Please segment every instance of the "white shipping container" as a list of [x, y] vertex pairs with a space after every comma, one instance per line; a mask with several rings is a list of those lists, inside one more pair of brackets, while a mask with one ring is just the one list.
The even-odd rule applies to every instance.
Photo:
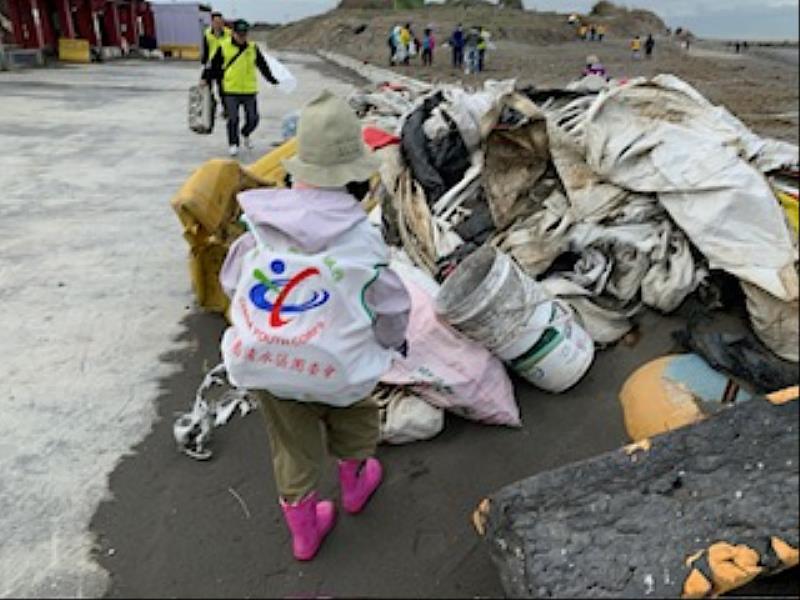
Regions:
[[180, 45], [190, 45], [202, 47], [203, 30], [210, 25], [210, 13], [205, 5], [198, 3], [152, 3], [152, 8], [154, 15], [157, 42], [159, 46]]

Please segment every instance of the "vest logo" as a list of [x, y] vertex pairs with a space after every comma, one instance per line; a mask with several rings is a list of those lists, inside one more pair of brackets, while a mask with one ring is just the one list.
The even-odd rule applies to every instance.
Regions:
[[315, 266], [304, 269], [292, 277], [285, 277], [286, 265], [284, 261], [278, 259], [271, 262], [270, 266], [271, 272], [279, 277], [270, 280], [260, 269], [253, 270], [253, 276], [260, 282], [251, 288], [249, 295], [250, 301], [258, 308], [269, 312], [269, 325], [274, 328], [279, 328], [291, 323], [291, 319], [283, 319], [284, 315], [295, 315], [311, 311], [327, 303], [330, 298], [330, 293], [324, 289], [312, 291], [310, 296], [304, 302], [292, 304], [287, 303], [289, 295], [303, 282], [321, 274]]

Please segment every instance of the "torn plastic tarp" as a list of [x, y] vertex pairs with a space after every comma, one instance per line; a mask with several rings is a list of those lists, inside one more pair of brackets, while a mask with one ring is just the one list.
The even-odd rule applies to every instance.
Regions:
[[562, 126], [558, 126], [565, 113], [575, 110], [587, 111], [593, 101], [592, 96], [575, 100], [569, 105], [560, 110], [553, 109], [546, 112], [550, 155], [563, 185], [575, 219], [579, 221], [597, 221], [607, 216], [610, 211], [625, 202], [630, 192], [599, 178], [588, 165], [579, 145], [574, 142], [565, 131]]
[[609, 344], [614, 343], [630, 331], [634, 327], [630, 320], [643, 309], [641, 303], [629, 303], [624, 306], [618, 306], [617, 309], [600, 306], [591, 293], [579, 285], [559, 275], [555, 275], [541, 281], [542, 287], [551, 295], [567, 302], [579, 316], [582, 325], [597, 344]]
[[490, 134], [485, 143], [485, 166], [483, 174], [483, 186], [495, 223], [499, 229], [503, 229], [519, 217], [530, 213], [535, 204], [530, 199], [538, 180], [547, 172], [550, 157], [545, 119], [532, 120], [514, 130], [505, 130], [497, 129]]
[[[247, 391], [232, 387], [228, 380], [225, 365], [221, 363], [206, 374], [196, 393], [194, 404], [191, 411], [178, 417], [173, 426], [173, 434], [179, 450], [198, 460], [208, 460], [213, 456], [210, 447], [213, 429], [226, 424], [237, 409], [243, 417], [257, 408], [257, 401], [248, 395]], [[227, 388], [220, 398], [214, 400], [206, 398], [214, 387]]]
[[786, 302], [759, 288], [743, 281], [741, 285], [746, 297], [746, 303], [755, 335], [781, 358], [797, 363], [800, 358], [800, 301]]
[[490, 80], [485, 82], [482, 90], [470, 92], [455, 86], [447, 86], [443, 88], [444, 99], [438, 108], [442, 112], [446, 113], [457, 126], [466, 146], [470, 152], [477, 150], [482, 144], [482, 124], [485, 117], [506, 97], [514, 92], [515, 80], [506, 80], [500, 81]]
[[561, 192], [555, 191], [544, 202], [541, 210], [526, 218], [518, 221], [497, 237], [496, 244], [501, 250], [511, 255], [529, 275], [536, 277], [546, 272], [555, 259], [569, 248], [568, 232], [574, 222], [568, 211], [567, 200]]
[[679, 226], [706, 257], [712, 268], [723, 269], [785, 301], [798, 298], [798, 279], [794, 264], [796, 257], [783, 215], [766, 180], [747, 160], [765, 148], [765, 142], [750, 132], [726, 110], [712, 105], [687, 84], [674, 76], [660, 75], [650, 81], [638, 80], [601, 94], [586, 115], [583, 132], [588, 163], [595, 173], [621, 187], [644, 193], [657, 193], [659, 200]]
[[765, 139], [756, 154], [750, 158], [758, 169], [766, 173], [783, 169], [797, 169], [800, 162], [800, 153], [798, 146], [780, 140], [772, 139]]
[[660, 245], [651, 253], [652, 266], [641, 281], [642, 300], [644, 304], [668, 313], [677, 309], [689, 294], [695, 291], [708, 274], [704, 267], [696, 267], [688, 240], [679, 229], [666, 229], [661, 232]]
[[688, 240], [673, 224], [666, 213], [651, 196], [628, 195], [629, 203], [612, 210], [609, 205], [600, 222], [575, 222], [570, 202], [557, 190], [545, 201], [543, 209], [529, 217], [516, 223], [507, 231], [497, 237], [499, 248], [513, 256], [529, 275], [540, 276], [550, 270], [555, 260], [568, 251], [578, 256], [572, 268], [551, 273], [544, 282], [550, 293], [567, 301], [583, 318], [588, 332], [597, 343], [609, 343], [615, 341], [633, 327], [627, 319], [639, 310], [630, 304], [638, 304], [638, 297], [644, 304], [665, 312], [672, 312], [697, 288], [707, 275], [706, 267], [696, 264]]

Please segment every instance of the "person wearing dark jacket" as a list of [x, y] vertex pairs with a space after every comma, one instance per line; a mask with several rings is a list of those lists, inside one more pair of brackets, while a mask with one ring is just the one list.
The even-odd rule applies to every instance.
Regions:
[[465, 38], [463, 28], [459, 23], [457, 27], [453, 32], [450, 38], [449, 42], [452, 49], [452, 62], [453, 68], [459, 68], [463, 67], [464, 54]]
[[260, 119], [257, 104], [258, 83], [256, 70], [268, 81], [275, 85], [279, 83], [270, 70], [266, 60], [256, 44], [247, 40], [249, 25], [245, 20], [237, 20], [234, 25], [232, 38], [223, 41], [211, 60], [210, 66], [203, 77], [208, 83], [220, 77], [223, 83], [224, 100], [228, 115], [227, 128], [230, 155], [235, 156], [239, 154], [240, 136], [239, 125], [240, 109], [243, 106], [245, 113], [245, 124], [241, 131], [245, 147], [252, 148], [250, 136], [257, 127]]
[[652, 58], [653, 52], [655, 45], [655, 41], [652, 35], [653, 34], [649, 34], [645, 41], [645, 54], [646, 58]]

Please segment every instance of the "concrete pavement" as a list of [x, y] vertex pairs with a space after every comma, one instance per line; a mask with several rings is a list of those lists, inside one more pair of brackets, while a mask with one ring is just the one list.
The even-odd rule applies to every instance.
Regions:
[[[186, 123], [187, 88], [198, 79], [199, 65], [125, 61], [103, 64], [0, 74], [0, 140], [0, 295], [3, 305], [0, 374], [6, 385], [0, 405], [0, 596], [69, 597], [102, 595], [108, 575], [89, 558], [93, 543], [87, 525], [101, 499], [109, 497], [107, 477], [120, 458], [148, 434], [156, 417], [154, 402], [159, 392], [159, 379], [174, 373], [176, 366], [158, 360], [164, 352], [186, 350], [186, 342], [175, 339], [192, 304], [186, 261], [186, 246], [168, 200], [193, 169], [207, 159], [225, 154], [224, 122], [210, 137], [191, 134]], [[241, 158], [248, 162], [269, 149], [280, 136], [280, 118], [325, 87], [344, 94], [352, 87], [338, 76], [324, 73], [319, 59], [295, 57], [288, 62], [300, 81], [297, 92], [286, 97], [262, 82], [260, 100], [263, 123], [254, 136], [255, 153]]]

